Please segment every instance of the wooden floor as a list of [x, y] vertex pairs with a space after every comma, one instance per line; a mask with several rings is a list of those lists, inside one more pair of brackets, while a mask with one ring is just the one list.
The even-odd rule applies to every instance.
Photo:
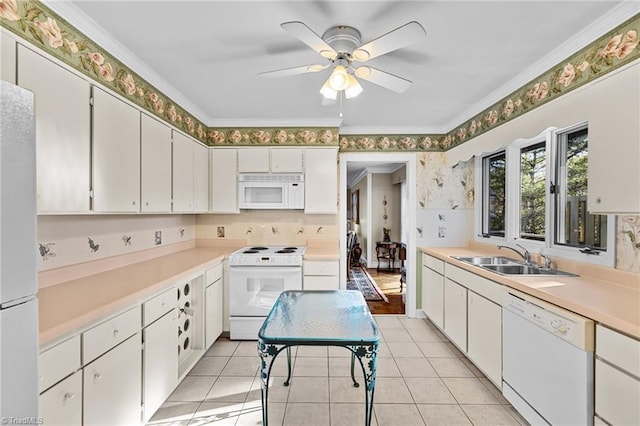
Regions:
[[372, 314], [405, 314], [405, 306], [402, 300], [402, 295], [406, 288], [404, 285], [402, 290], [400, 290], [400, 274], [398, 269], [395, 273], [387, 272], [379, 272], [374, 268], [368, 268], [367, 271], [374, 280], [378, 286], [389, 299], [389, 303], [382, 301], [366, 301]]

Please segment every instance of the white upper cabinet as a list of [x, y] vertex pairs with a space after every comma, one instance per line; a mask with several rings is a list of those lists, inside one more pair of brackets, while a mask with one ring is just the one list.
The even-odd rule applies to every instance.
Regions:
[[92, 151], [93, 163], [93, 209], [97, 212], [139, 212], [140, 188], [140, 111], [126, 103], [94, 86], [93, 91], [93, 147]]
[[172, 159], [171, 148], [171, 129], [157, 120], [143, 113], [141, 117], [141, 142], [142, 146], [141, 153], [141, 211], [145, 213], [171, 212], [171, 163]]
[[6, 33], [0, 31], [0, 79], [16, 84], [16, 54], [17, 44], [15, 39], [11, 37]]
[[337, 148], [307, 148], [305, 154], [305, 213], [310, 214], [337, 214], [338, 180], [337, 153]]
[[208, 212], [209, 208], [209, 161], [208, 148], [194, 141], [194, 166], [193, 170], [194, 174], [194, 212]]
[[304, 149], [300, 148], [271, 148], [271, 173], [302, 173], [304, 169], [303, 158]]
[[593, 213], [640, 213], [640, 191], [637, 186], [640, 181], [640, 168], [637, 163], [640, 156], [640, 126], [638, 120], [640, 114], [640, 63], [609, 77], [604, 77], [593, 85], [590, 109], [589, 128], [588, 199], [588, 212]]
[[269, 148], [242, 148], [238, 150], [238, 173], [268, 173], [270, 170], [270, 155]]
[[193, 198], [194, 192], [194, 143], [191, 139], [179, 132], [173, 130], [173, 212], [194, 212]]
[[18, 46], [18, 85], [34, 92], [36, 117], [37, 206], [39, 213], [82, 213], [90, 211], [90, 99], [90, 87], [89, 83], [41, 56], [22, 46]]
[[211, 194], [211, 213], [239, 213], [237, 198], [237, 155], [238, 149], [234, 148], [214, 148], [210, 150], [211, 162], [210, 161], [211, 174], [210, 190]]

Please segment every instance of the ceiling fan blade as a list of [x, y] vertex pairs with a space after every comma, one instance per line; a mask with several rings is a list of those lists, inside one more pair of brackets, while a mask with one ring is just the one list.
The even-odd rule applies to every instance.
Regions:
[[305, 24], [299, 21], [293, 21], [289, 22], [281, 23], [281, 27], [317, 52], [322, 56], [329, 59], [334, 59], [338, 54], [335, 50]]
[[308, 65], [296, 67], [270, 71], [264, 72], [259, 73], [258, 75], [266, 77], [284, 77], [288, 76], [322, 71], [328, 67], [328, 65], [321, 65], [316, 64], [312, 65]]
[[352, 54], [354, 60], [362, 62], [401, 48], [417, 42], [426, 35], [425, 29], [417, 21], [412, 21], [363, 45], [354, 50]]
[[403, 78], [377, 69], [367, 66], [361, 66], [355, 70], [355, 75], [359, 78], [366, 80], [370, 82], [398, 93], [403, 93], [412, 85], [412, 81]]

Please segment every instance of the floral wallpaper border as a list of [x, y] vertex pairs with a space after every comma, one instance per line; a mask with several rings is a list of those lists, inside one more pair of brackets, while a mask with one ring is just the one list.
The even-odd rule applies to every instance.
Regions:
[[640, 14], [636, 15], [490, 107], [443, 135], [340, 135], [338, 128], [209, 128], [147, 82], [39, 1], [0, 0], [0, 25], [25, 39], [91, 78], [103, 84], [142, 108], [211, 146], [248, 145], [339, 145], [341, 151], [446, 151], [598, 78], [640, 57], [638, 33], [640, 29]]
[[307, 146], [316, 145], [337, 146], [338, 142], [339, 128], [210, 128], [208, 135], [208, 143], [212, 146], [233, 146], [266, 145], [294, 146], [301, 145]]

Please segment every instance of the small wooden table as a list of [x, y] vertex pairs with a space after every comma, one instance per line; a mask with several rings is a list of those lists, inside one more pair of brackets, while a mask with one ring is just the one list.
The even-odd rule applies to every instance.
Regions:
[[[393, 242], [377, 241], [376, 244], [376, 255], [378, 263], [377, 267], [377, 271], [384, 270], [382, 271], [394, 272], [394, 266], [397, 248], [398, 248], [398, 242]], [[381, 261], [388, 262], [387, 268], [381, 268], [380, 263]]]
[[283, 385], [288, 386], [291, 379], [291, 347], [303, 345], [310, 346], [333, 346], [344, 347], [351, 351], [351, 376], [355, 387], [360, 387], [354, 376], [355, 359], [359, 361], [365, 379], [365, 426], [371, 426], [376, 370], [376, 362], [380, 337], [376, 323], [371, 314], [364, 298], [359, 291], [346, 290], [336, 291], [285, 291], [281, 293], [264, 322], [258, 334], [258, 354], [260, 358], [260, 367], [263, 425], [268, 426], [268, 395], [269, 377], [273, 363], [280, 352], [286, 350], [287, 358], [288, 376]]

